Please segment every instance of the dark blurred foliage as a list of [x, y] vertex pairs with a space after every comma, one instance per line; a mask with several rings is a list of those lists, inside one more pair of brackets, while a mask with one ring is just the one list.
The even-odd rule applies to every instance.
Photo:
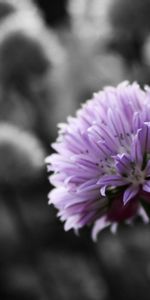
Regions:
[[136, 0], [131, 1], [129, 0], [125, 1], [119, 0], [114, 0], [110, 6], [109, 13], [110, 23], [112, 27], [112, 36], [110, 40], [109, 45], [110, 49], [115, 52], [120, 54], [123, 58], [127, 67], [129, 68], [129, 72], [131, 72], [131, 80], [136, 80], [143, 84], [149, 83], [149, 63], [145, 56], [145, 45], [150, 34], [150, 0], [142, 0], [144, 1]]
[[0, 19], [2, 22], [4, 18], [10, 15], [10, 14], [15, 12], [15, 8], [14, 5], [10, 2], [6, 0], [6, 2], [3, 1], [0, 5]]
[[89, 0], [48, 1], [12, 0], [0, 0], [0, 164], [1, 168], [0, 177], [0, 299], [55, 300], [59, 299], [72, 300], [81, 299], [86, 300], [149, 299], [150, 263], [149, 249], [150, 245], [149, 228], [138, 223], [136, 227], [120, 227], [118, 232], [114, 237], [107, 229], [99, 235], [99, 240], [96, 245], [91, 241], [90, 228], [83, 229], [77, 237], [73, 231], [64, 232], [63, 225], [56, 217], [57, 211], [48, 205], [47, 195], [51, 187], [48, 181], [44, 159], [51, 151], [50, 144], [57, 136], [57, 122], [64, 122], [68, 114], [74, 114], [77, 108], [96, 91], [106, 85], [115, 85], [124, 79], [137, 80], [141, 83], [149, 81], [150, 52], [149, 23], [149, 1]]
[[128, 0], [124, 1], [118, 0], [114, 0], [112, 3], [110, 19], [111, 22], [114, 27], [122, 32], [125, 31], [133, 35], [136, 34], [143, 39], [145, 38], [148, 33], [149, 35], [150, 27], [150, 20], [149, 18], [150, 4], [149, 0], [142, 0], [144, 1], [136, 0], [130, 1]]
[[107, 281], [112, 297], [111, 299], [127, 299], [132, 300], [141, 299], [148, 300], [149, 298], [150, 289], [149, 285], [150, 281], [150, 273], [149, 269], [150, 263], [150, 257], [149, 248], [150, 244], [149, 235], [150, 226], [144, 227], [137, 223], [135, 227], [130, 228], [120, 227], [116, 235], [113, 235], [107, 232], [107, 230], [103, 232], [98, 243], [97, 248], [97, 252], [101, 266], [104, 276]]
[[67, 10], [67, 6], [68, 0], [50, 0], [52, 1], [46, 0], [36, 0], [36, 2], [41, 9], [43, 11], [46, 22], [49, 26], [57, 27], [69, 23], [69, 15]]
[[[44, 57], [41, 49], [37, 40], [35, 40], [31, 37], [19, 31], [12, 33], [6, 37], [5, 42], [2, 43], [1, 48], [1, 58], [0, 62], [1, 66], [1, 73], [0, 77], [2, 78], [2, 84], [10, 87], [11, 88], [12, 86], [27, 97], [29, 96], [30, 90], [29, 83], [33, 76], [42, 76], [48, 70], [49, 64], [48, 58]], [[27, 62], [22, 66], [22, 61]], [[13, 65], [12, 62], [12, 56], [13, 58]], [[14, 67], [15, 64], [15, 69]]]

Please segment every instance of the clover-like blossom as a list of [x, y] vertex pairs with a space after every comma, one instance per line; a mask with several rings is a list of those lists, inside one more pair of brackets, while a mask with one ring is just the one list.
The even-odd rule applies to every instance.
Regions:
[[150, 202], [150, 88], [146, 87], [143, 91], [136, 82], [131, 85], [127, 82], [123, 82], [116, 87], [108, 87], [101, 91], [93, 95], [93, 99], [88, 100], [77, 112], [76, 117], [68, 117], [66, 124], [59, 124], [59, 134], [56, 141], [52, 146], [57, 153], [51, 154], [46, 160], [48, 167], [48, 171], [55, 173], [50, 176], [50, 183], [56, 187], [49, 194], [49, 203], [52, 203], [58, 210], [58, 215], [65, 224], [64, 229], [68, 230], [72, 228], [76, 231], [84, 226], [89, 224], [93, 225], [92, 235], [95, 240], [98, 232], [110, 224], [113, 231], [119, 223], [124, 221], [129, 223], [133, 221], [136, 217], [140, 216], [144, 222], [148, 222], [149, 218], [147, 212], [147, 208]]

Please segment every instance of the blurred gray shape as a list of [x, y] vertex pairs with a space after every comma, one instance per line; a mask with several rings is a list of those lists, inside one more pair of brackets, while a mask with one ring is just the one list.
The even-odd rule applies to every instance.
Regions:
[[65, 96], [61, 95], [59, 100], [58, 91], [61, 80], [59, 76], [59, 68], [64, 60], [64, 52], [55, 34], [52, 30], [46, 28], [40, 13], [37, 11], [36, 6], [32, 5], [30, 10], [30, 5], [22, 5], [22, 7], [15, 13], [2, 22], [0, 26], [0, 104], [1, 108], [0, 113], [0, 119], [4, 121], [8, 121], [22, 128], [34, 131], [35, 134], [39, 136], [42, 141], [49, 146], [49, 140], [51, 135], [55, 136], [57, 119], [56, 117], [57, 113], [56, 113], [59, 101], [63, 102]]
[[124, 228], [120, 228], [118, 232], [114, 236], [108, 230], [100, 234], [97, 246], [97, 251], [98, 255], [102, 268], [104, 276], [107, 282], [113, 299], [131, 300], [138, 299], [148, 300], [150, 293], [150, 277], [149, 273], [150, 257], [150, 242], [149, 235], [150, 227], [138, 224], [136, 224], [136, 227]]
[[48, 59], [44, 55], [42, 50], [39, 45], [38, 41], [35, 40], [18, 31], [18, 32], [13, 33], [6, 37], [4, 42], [2, 43], [0, 51], [1, 77], [2, 82], [6, 85], [6, 88], [10, 88], [14, 87], [25, 95], [29, 88], [29, 83], [33, 76], [37, 77], [44, 74], [47, 70], [49, 65]]
[[45, 152], [39, 140], [34, 136], [30, 133], [25, 132], [10, 124], [0, 122], [0, 163], [1, 167], [0, 178], [0, 182], [1, 186], [4, 185], [13, 186], [17, 187], [19, 184], [23, 186], [29, 184], [33, 181], [39, 178], [43, 174], [42, 172], [44, 165]]
[[[5, 293], [5, 296], [12, 299], [22, 299], [28, 300], [26, 299], [35, 300], [46, 300], [50, 299], [46, 296], [46, 292], [43, 288], [40, 276], [38, 273], [31, 264], [22, 262], [20, 263], [18, 262], [14, 264], [12, 263], [11, 265], [7, 266], [3, 272], [3, 289]], [[7, 285], [5, 284], [7, 281]]]
[[145, 1], [137, 0], [132, 1], [128, 0], [113, 0], [111, 4], [109, 9], [109, 13], [110, 23], [112, 27], [112, 41], [111, 45], [112, 49], [120, 53], [125, 59], [129, 67], [134, 63], [142, 63], [143, 59], [143, 45], [150, 31], [150, 4], [149, 0], [143, 0]]
[[116, 29], [120, 30], [124, 29], [124, 31], [129, 31], [134, 34], [135, 33], [139, 34], [139, 36], [142, 35], [144, 39], [146, 33], [149, 32], [150, 28], [150, 20], [149, 16], [150, 12], [150, 4], [149, 0], [142, 0], [144, 1], [138, 0], [131, 0], [133, 1], [127, 0], [113, 0], [112, 3], [110, 7], [110, 17], [111, 23]]
[[8, 207], [6, 199], [1, 195], [0, 196], [0, 262], [1, 264], [7, 262], [8, 262], [16, 256], [21, 248], [22, 239], [20, 230], [18, 227], [18, 222], [16, 216]]
[[94, 259], [90, 258], [84, 256], [79, 253], [74, 253], [67, 251], [67, 252], [60, 249], [57, 251], [48, 251], [44, 253], [41, 257], [39, 267], [43, 273], [45, 283], [48, 287], [50, 296], [52, 300], [62, 299], [68, 300], [72, 299], [73, 300], [81, 299], [86, 300], [102, 300], [107, 299], [107, 286], [101, 275], [101, 270], [98, 269], [95, 263]]
[[[8, 24], [8, 30], [0, 28], [2, 32], [0, 44], [0, 78], [2, 87], [7, 90], [13, 88], [24, 94], [28, 96], [31, 94], [30, 87], [30, 81], [34, 79], [34, 77], [41, 77], [48, 70], [50, 63], [49, 59], [44, 50], [44, 46], [42, 44], [42, 38], [40, 42], [40, 39], [33, 33], [32, 35], [32, 27], [30, 32], [28, 28], [20, 28], [20, 26], [14, 26], [13, 21], [11, 24], [11, 18], [9, 18], [6, 28]], [[16, 18], [17, 21], [17, 15]]]
[[9, 0], [0, 0], [0, 22], [3, 21], [4, 18], [9, 16], [10, 14], [15, 13], [16, 9], [16, 7], [14, 5], [13, 1]]

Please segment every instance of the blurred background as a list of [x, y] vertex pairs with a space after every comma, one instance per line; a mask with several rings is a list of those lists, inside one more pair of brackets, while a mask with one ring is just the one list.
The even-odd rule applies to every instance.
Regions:
[[0, 166], [1, 170], [0, 175], [0, 299], [37, 300], [72, 300], [81, 299], [85, 300], [150, 299], [150, 227], [139, 223], [134, 228], [120, 227], [115, 237], [106, 229], [100, 234], [98, 243], [92, 243], [89, 228], [83, 229], [78, 237], [72, 231], [65, 233], [62, 225], [57, 218], [55, 209], [49, 206], [47, 197], [50, 187], [47, 177], [44, 161], [45, 157], [51, 153], [50, 143], [55, 140], [57, 133], [57, 123], [65, 121], [68, 115], [73, 115], [82, 102], [92, 97], [92, 94], [106, 85], [115, 85], [124, 80], [137, 81], [142, 85], [150, 83], [150, 0], [50, 0], [0, 0]]

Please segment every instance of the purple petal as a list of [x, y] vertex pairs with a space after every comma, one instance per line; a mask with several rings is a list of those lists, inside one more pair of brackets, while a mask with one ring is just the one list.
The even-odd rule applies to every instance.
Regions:
[[114, 111], [111, 111], [113, 110], [109, 108], [108, 111], [108, 115], [109, 121], [111, 125], [111, 129], [113, 130], [114, 136], [119, 136], [120, 134], [118, 123], [116, 123], [115, 114], [114, 116]]
[[85, 226], [83, 225], [91, 224], [94, 220], [95, 222], [96, 216], [96, 212], [94, 211], [89, 211], [91, 212], [86, 212], [82, 215], [80, 217], [79, 221], [78, 221], [81, 227]]
[[146, 192], [149, 192], [150, 194], [150, 180], [146, 180], [143, 186], [143, 190]]
[[49, 192], [51, 193], [48, 194], [49, 201], [48, 203], [50, 204], [54, 204], [56, 208], [61, 209], [63, 209], [64, 208], [66, 203], [68, 202], [71, 197], [70, 196], [67, 192], [67, 190], [63, 187], [58, 187], [60, 188], [56, 188]]
[[136, 134], [139, 128], [140, 129], [141, 129], [143, 125], [143, 120], [141, 120], [141, 116], [140, 112], [138, 112], [136, 111], [133, 116], [133, 130], [134, 134]]
[[130, 200], [135, 197], [135, 196], [138, 192], [139, 190], [139, 186], [130, 185], [126, 190], [124, 193], [123, 198], [123, 202], [125, 206], [128, 202]]
[[116, 234], [118, 226], [118, 223], [113, 223], [110, 228], [110, 231], [114, 234]]
[[145, 224], [149, 223], [149, 221], [150, 221], [148, 216], [146, 212], [142, 206], [140, 206], [138, 212], [138, 214], [142, 219]]
[[147, 163], [145, 170], [146, 176], [147, 177], [149, 177], [150, 175], [150, 159]]
[[104, 141], [98, 141], [97, 144], [99, 148], [101, 153], [100, 152], [101, 155], [102, 160], [103, 158], [107, 158], [113, 154], [113, 153], [108, 146]]
[[97, 180], [94, 178], [89, 180], [88, 180], [84, 183], [79, 186], [77, 190], [77, 192], [80, 192], [94, 190], [98, 190]]
[[123, 153], [124, 154], [119, 155], [119, 153], [115, 158], [117, 171], [121, 174], [124, 175], [126, 174], [126, 176], [129, 172], [131, 168], [131, 161], [128, 155], [127, 155]]
[[97, 237], [98, 233], [104, 229], [105, 228], [107, 227], [112, 223], [106, 220], [106, 216], [104, 216], [102, 217], [95, 222], [92, 230], [92, 237], [93, 241], [97, 242], [95, 241], [97, 241]]
[[124, 178], [119, 175], [108, 175], [104, 176], [98, 180], [97, 184], [98, 184], [103, 187], [104, 186], [114, 186], [112, 187], [122, 186], [127, 184], [124, 179]]
[[143, 125], [142, 130], [141, 128], [138, 132], [139, 139], [141, 146], [142, 153], [144, 156], [144, 154], [148, 152], [146, 151], [150, 151], [150, 122], [145, 122]]
[[64, 228], [65, 231], [67, 231], [73, 228], [76, 229], [80, 228], [81, 227], [79, 223], [78, 224], [79, 220], [79, 215], [76, 215], [72, 216], [68, 217], [68, 218], [65, 223]]
[[100, 192], [102, 196], [106, 196], [106, 190], [107, 186], [103, 186], [100, 190]]
[[97, 129], [99, 132], [100, 138], [105, 140], [105, 142], [108, 146], [109, 144], [109, 147], [113, 153], [117, 153], [116, 152], [119, 146], [118, 140], [115, 138], [114, 138], [113, 134], [110, 129], [103, 125], [101, 125], [100, 129], [101, 129], [100, 131], [98, 127]]
[[141, 167], [143, 162], [143, 156], [142, 152], [141, 145], [138, 134], [137, 134], [134, 139], [131, 146], [131, 157], [134, 162], [139, 166]]
[[58, 174], [54, 174], [49, 177], [50, 183], [56, 187], [61, 186], [62, 186], [63, 183], [66, 177], [65, 174], [61, 173], [56, 173]]

